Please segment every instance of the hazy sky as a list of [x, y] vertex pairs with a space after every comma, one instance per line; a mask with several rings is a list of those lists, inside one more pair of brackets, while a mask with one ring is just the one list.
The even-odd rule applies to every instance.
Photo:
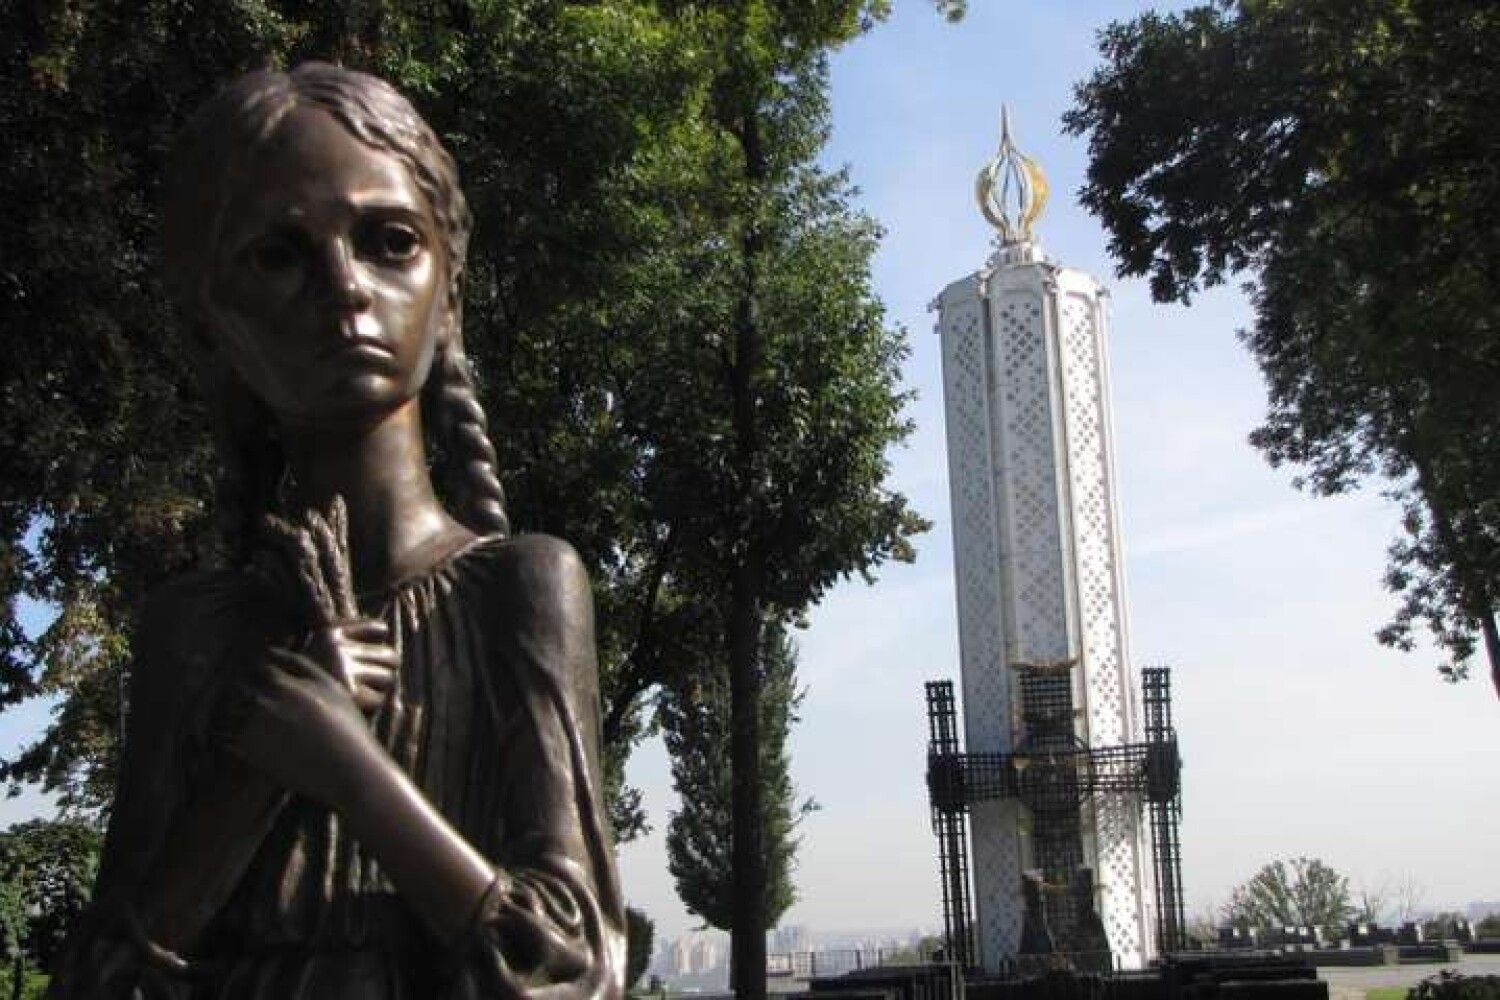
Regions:
[[[923, 781], [926, 729], [921, 684], [957, 675], [957, 646], [939, 346], [927, 305], [941, 288], [985, 262], [990, 234], [972, 201], [973, 177], [995, 148], [999, 104], [1008, 101], [1020, 143], [1048, 171], [1055, 199], [1038, 227], [1048, 253], [1109, 283], [1114, 301], [1112, 364], [1133, 661], [1172, 666], [1184, 760], [1184, 872], [1189, 911], [1214, 904], [1271, 857], [1303, 854], [1320, 857], [1362, 882], [1415, 875], [1431, 906], [1500, 897], [1500, 865], [1491, 846], [1499, 823], [1500, 708], [1487, 682], [1443, 685], [1424, 656], [1393, 654], [1371, 638], [1395, 606], [1378, 582], [1396, 518], [1376, 490], [1337, 500], [1305, 497], [1245, 442], [1265, 409], [1259, 374], [1233, 334], [1249, 322], [1248, 306], [1236, 290], [1204, 295], [1190, 310], [1153, 305], [1142, 282], [1115, 280], [1102, 229], [1073, 201], [1086, 167], [1085, 143], [1061, 135], [1058, 118], [1071, 102], [1071, 87], [1095, 65], [1095, 29], [1150, 5], [1119, 2], [974, 0], [966, 22], [948, 26], [921, 0], [899, 0], [894, 19], [836, 56], [833, 66], [834, 135], [826, 160], [849, 167], [863, 206], [889, 231], [876, 266], [876, 289], [911, 340], [906, 379], [918, 391], [911, 444], [894, 456], [893, 481], [934, 524], [914, 565], [886, 569], [874, 586], [845, 583], [817, 610], [801, 640], [801, 677], [809, 690], [793, 740], [794, 780], [823, 807], [805, 822], [798, 880], [801, 899], [784, 920], [820, 929], [940, 924], [935, 856]], [[675, 901], [659, 836], [674, 802], [661, 748], [648, 745], [633, 762], [631, 777], [645, 787], [657, 834], [621, 850], [626, 893], [669, 933], [695, 924]]]
[[[957, 647], [939, 347], [927, 305], [942, 287], [982, 265], [990, 235], [972, 202], [973, 176], [994, 150], [999, 104], [1008, 101], [1021, 147], [1041, 161], [1053, 183], [1054, 201], [1038, 227], [1047, 252], [1110, 283], [1114, 302], [1112, 364], [1133, 661], [1173, 667], [1176, 718], [1184, 755], [1184, 875], [1190, 912], [1217, 903], [1267, 859], [1302, 854], [1320, 857], [1360, 883], [1415, 876], [1432, 906], [1500, 898], [1500, 868], [1492, 845], [1500, 820], [1500, 707], [1486, 682], [1444, 685], [1430, 668], [1432, 657], [1399, 655], [1375, 645], [1372, 634], [1394, 607], [1378, 583], [1396, 518], [1376, 490], [1341, 499], [1306, 498], [1245, 443], [1265, 408], [1258, 374], [1233, 333], [1249, 321], [1245, 300], [1232, 290], [1203, 296], [1192, 309], [1153, 306], [1142, 283], [1114, 280], [1102, 229], [1072, 201], [1085, 169], [1085, 145], [1061, 136], [1058, 121], [1075, 83], [1095, 64], [1094, 30], [1142, 5], [1074, 0], [973, 0], [967, 21], [948, 26], [924, 0], [898, 0], [895, 18], [835, 57], [831, 164], [849, 164], [863, 206], [889, 230], [876, 267], [876, 289], [912, 341], [905, 377], [920, 396], [910, 411], [917, 432], [894, 458], [893, 481], [934, 524], [914, 565], [886, 569], [874, 586], [845, 583], [815, 613], [801, 640], [801, 676], [809, 691], [792, 745], [794, 780], [823, 807], [805, 821], [798, 882], [802, 900], [784, 920], [823, 929], [941, 924], [925, 788], [924, 680], [956, 677]], [[629, 773], [646, 791], [656, 833], [620, 851], [626, 894], [670, 935], [696, 924], [676, 903], [660, 839], [674, 801], [659, 744], [640, 749]], [[45, 709], [33, 705], [0, 717], [0, 750], [7, 750], [41, 722]], [[0, 805], [0, 823], [36, 812], [39, 800], [30, 796]]]

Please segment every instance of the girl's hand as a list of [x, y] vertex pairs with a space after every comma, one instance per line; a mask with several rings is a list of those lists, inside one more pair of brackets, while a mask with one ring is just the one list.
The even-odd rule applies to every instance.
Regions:
[[[238, 718], [226, 736], [227, 750], [284, 787], [340, 811], [371, 766], [381, 766], [389, 759], [371, 732], [350, 681], [338, 677], [310, 658], [282, 648], [272, 648], [246, 679], [239, 697]], [[355, 662], [350, 676], [374, 676]]]
[[305, 653], [341, 684], [366, 716], [371, 716], [382, 706], [395, 685], [401, 659], [390, 643], [390, 631], [386, 623], [377, 619], [361, 618], [351, 621], [331, 624], [315, 629], [308, 638]]

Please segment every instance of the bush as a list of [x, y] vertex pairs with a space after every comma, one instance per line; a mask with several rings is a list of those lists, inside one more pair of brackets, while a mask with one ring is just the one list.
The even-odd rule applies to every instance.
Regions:
[[[21, 996], [23, 1000], [45, 1000], [49, 979], [45, 974], [28, 969], [25, 974]], [[14, 975], [13, 970], [7, 970], [0, 974], [0, 996], [7, 998], [13, 997], [14, 981]]]
[[1455, 912], [1444, 912], [1435, 915], [1422, 923], [1424, 936], [1428, 940], [1443, 940], [1457, 938], [1460, 925], [1467, 922], [1463, 914]]
[[1418, 983], [1408, 994], [1408, 1000], [1500, 1000], [1500, 976], [1464, 976], [1445, 970]]

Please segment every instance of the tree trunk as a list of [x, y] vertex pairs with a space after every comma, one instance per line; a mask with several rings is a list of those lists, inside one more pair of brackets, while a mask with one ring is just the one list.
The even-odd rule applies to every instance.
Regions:
[[731, 959], [732, 988], [738, 1000], [764, 1000], [766, 993], [766, 867], [760, 758], [760, 721], [761, 679], [758, 660], [761, 613], [752, 566], [735, 567], [731, 595], [729, 639], [730, 651], [731, 740], [734, 896]]
[[1487, 611], [1480, 616], [1481, 626], [1486, 652], [1490, 666], [1492, 682], [1498, 699], [1500, 699], [1500, 632], [1497, 628], [1493, 611]]
[[[1482, 575], [1474, 570], [1456, 535], [1446, 507], [1438, 494], [1438, 487], [1419, 448], [1410, 447], [1412, 462], [1417, 474], [1418, 485], [1432, 519], [1435, 532], [1449, 559], [1459, 582], [1460, 598], [1465, 605], [1461, 610], [1479, 622], [1496, 697], [1500, 700], [1500, 637], [1495, 620], [1495, 609], [1486, 596], [1490, 590], [1481, 583]], [[1414, 429], [1408, 427], [1409, 440], [1415, 441]]]
[[758, 380], [765, 345], [759, 310], [758, 270], [763, 249], [758, 213], [758, 196], [767, 172], [755, 101], [743, 97], [736, 123], [750, 196], [743, 210], [740, 302], [737, 309], [734, 359], [730, 372], [735, 438], [735, 468], [743, 514], [734, 529], [742, 535], [731, 570], [728, 633], [731, 707], [732, 849], [734, 898], [731, 950], [731, 985], [738, 1000], [762, 1000], [766, 997], [767, 865], [764, 840], [764, 814], [760, 746], [762, 596], [763, 578], [754, 533], [763, 513], [760, 508], [759, 453], [762, 445], [757, 424]]

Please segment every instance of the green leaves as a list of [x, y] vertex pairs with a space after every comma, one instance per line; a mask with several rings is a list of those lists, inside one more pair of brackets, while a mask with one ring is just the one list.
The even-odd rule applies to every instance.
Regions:
[[827, 134], [827, 51], [865, 28], [884, 5], [840, 0], [743, 0], [691, 24], [711, 53], [700, 114], [704, 157], [680, 189], [677, 214], [666, 217], [666, 253], [691, 280], [661, 283], [657, 333], [670, 363], [666, 380], [638, 378], [625, 400], [626, 421], [650, 453], [642, 484], [653, 508], [667, 517], [675, 544], [667, 586], [700, 621], [680, 672], [663, 676], [658, 711], [682, 805], [667, 829], [670, 864], [684, 902], [711, 925], [732, 929], [736, 993], [763, 995], [764, 932], [795, 898], [790, 879], [797, 817], [783, 745], [796, 700], [784, 627], [804, 615], [838, 579], [912, 553], [906, 537], [927, 527], [885, 484], [887, 449], [906, 438], [898, 369], [905, 352], [902, 331], [888, 327], [867, 279], [877, 227], [851, 208], [847, 181], [813, 165]]
[[655, 932], [654, 923], [644, 912], [632, 907], [627, 907], [626, 912], [627, 946], [627, 956], [625, 974], [625, 982], [627, 990], [634, 989], [649, 965], [652, 957]]
[[[3, 767], [11, 781], [38, 781], [84, 815], [108, 809], [135, 605], [161, 580], [218, 557], [211, 420], [196, 383], [191, 340], [168, 305], [157, 257], [156, 214], [172, 140], [187, 116], [225, 79], [251, 68], [328, 58], [385, 75], [410, 94], [456, 156], [475, 217], [464, 325], [517, 527], [566, 536], [590, 564], [598, 612], [607, 772], [621, 838], [645, 828], [638, 796], [623, 784], [623, 760], [648, 727], [649, 692], [707, 669], [698, 635], [722, 636], [732, 561], [752, 551], [766, 569], [764, 599], [774, 618], [796, 619], [838, 579], [911, 554], [908, 537], [926, 526], [884, 483], [887, 450], [907, 435], [898, 380], [904, 335], [888, 326], [867, 282], [876, 227], [851, 209], [847, 182], [811, 166], [827, 132], [825, 54], [885, 16], [876, 0], [762, 0], [712, 9], [672, 0], [476, 0], [320, 5], [271, 0], [226, 5], [199, 0], [98, 0], [83, 4], [5, 6], [0, 13], [0, 122], [14, 149], [0, 167], [0, 194], [14, 213], [0, 240], [0, 495], [0, 706], [45, 690], [64, 696], [49, 732]], [[735, 327], [744, 300], [743, 250], [753, 234], [765, 351], [751, 365], [763, 445], [748, 468], [735, 459]], [[20, 627], [21, 601], [40, 601], [59, 612], [49, 632], [29, 638]], [[763, 134], [761, 173], [746, 173], [745, 126], [752, 116]]]
[[1226, 923], [1242, 928], [1277, 929], [1284, 927], [1341, 927], [1353, 914], [1347, 878], [1316, 859], [1299, 857], [1267, 863], [1250, 879], [1234, 890], [1221, 915]]
[[[659, 719], [669, 753], [674, 786], [679, 795], [679, 808], [669, 819], [666, 840], [669, 868], [685, 907], [710, 926], [726, 930], [734, 928], [734, 885], [731, 853], [734, 831], [731, 798], [729, 677], [724, 648], [706, 644], [699, 670], [663, 690], [658, 702]], [[810, 799], [798, 805], [789, 772], [787, 741], [803, 693], [796, 685], [796, 650], [783, 625], [768, 626], [760, 649], [762, 677], [760, 773], [765, 803], [762, 838], [767, 856], [766, 912], [769, 927], [798, 899], [792, 878], [798, 841], [794, 833], [801, 818], [817, 807]]]
[[102, 839], [97, 829], [85, 824], [36, 820], [15, 825], [0, 834], [0, 944], [8, 960], [21, 951], [32, 968], [47, 968], [63, 946], [69, 926], [89, 900], [98, 863]]
[[1105, 64], [1080, 87], [1066, 127], [1090, 138], [1091, 164], [1083, 202], [1104, 220], [1121, 274], [1148, 275], [1156, 298], [1187, 302], [1197, 290], [1241, 273], [1252, 279], [1256, 324], [1242, 335], [1266, 377], [1271, 409], [1252, 439], [1272, 463], [1301, 466], [1304, 486], [1331, 494], [1380, 476], [1405, 508], [1407, 537], [1394, 545], [1387, 582], [1403, 601], [1394, 622], [1378, 634], [1382, 642], [1410, 649], [1420, 623], [1446, 652], [1445, 674], [1459, 677], [1481, 631], [1500, 672], [1500, 642], [1493, 621], [1500, 580], [1499, 402], [1491, 389], [1500, 364], [1497, 228], [1500, 224], [1500, 141], [1491, 123], [1500, 77], [1490, 53], [1500, 38], [1500, 10], [1465, 0], [1340, 0], [1330, 3], [1245, 1], [1112, 24], [1100, 38]]

